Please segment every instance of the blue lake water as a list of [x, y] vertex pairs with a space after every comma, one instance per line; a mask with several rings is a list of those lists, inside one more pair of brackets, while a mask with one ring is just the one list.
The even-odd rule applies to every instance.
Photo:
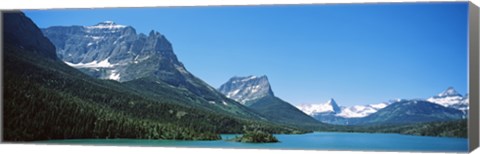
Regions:
[[359, 133], [316, 132], [307, 134], [295, 135], [284, 135], [280, 134], [274, 135], [281, 141], [278, 143], [243, 143], [228, 141], [224, 139], [230, 139], [235, 137], [235, 135], [221, 135], [224, 140], [210, 141], [190, 141], [168, 140], [155, 140], [133, 139], [80, 139], [58, 140], [39, 141], [38, 143], [71, 144], [96, 145], [118, 145], [141, 146], [183, 147], [227, 148], [239, 148], [262, 149], [293, 149], [316, 150], [328, 150], [369, 151], [403, 151], [426, 152], [467, 152], [468, 148], [468, 142], [466, 138], [429, 137], [394, 134], [381, 134]]

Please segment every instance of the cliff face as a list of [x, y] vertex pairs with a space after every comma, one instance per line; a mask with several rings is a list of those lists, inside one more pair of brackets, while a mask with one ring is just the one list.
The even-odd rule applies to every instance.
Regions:
[[272, 91], [267, 77], [265, 76], [248, 76], [246, 77], [233, 77], [228, 81], [224, 84], [220, 86], [219, 91], [228, 97], [237, 101], [243, 104], [251, 100], [253, 100], [268, 96], [274, 96], [273, 91]]
[[123, 82], [145, 77], [155, 74], [162, 77], [171, 76], [179, 77], [177, 75], [192, 76], [186, 70], [182, 63], [178, 61], [170, 43], [163, 35], [155, 31], [151, 31], [148, 36], [144, 34], [137, 34], [134, 28], [130, 26], [120, 25], [110, 21], [105, 21], [92, 26], [56, 26], [47, 28], [42, 30], [45, 35], [50, 39], [57, 48], [57, 53], [59, 58], [66, 63], [94, 77], [102, 79], [110, 79]]

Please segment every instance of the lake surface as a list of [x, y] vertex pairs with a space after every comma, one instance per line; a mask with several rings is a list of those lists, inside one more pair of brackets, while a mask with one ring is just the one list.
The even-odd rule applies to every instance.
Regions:
[[393, 134], [381, 134], [359, 133], [316, 132], [314, 133], [295, 135], [281, 135], [283, 134], [274, 135], [281, 141], [278, 143], [243, 143], [228, 141], [224, 139], [230, 139], [235, 137], [235, 135], [221, 135], [224, 140], [210, 141], [190, 141], [168, 140], [155, 140], [133, 139], [77, 139], [40, 141], [35, 143], [73, 144], [92, 145], [118, 145], [141, 146], [183, 147], [227, 148], [239, 148], [262, 149], [293, 149], [316, 150], [333, 150], [364, 151], [397, 151], [432, 152], [467, 152], [468, 148], [468, 140], [464, 138], [430, 137]]

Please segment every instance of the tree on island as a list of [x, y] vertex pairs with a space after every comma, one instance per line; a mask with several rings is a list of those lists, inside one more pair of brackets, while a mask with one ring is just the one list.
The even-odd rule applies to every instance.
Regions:
[[253, 128], [253, 130], [248, 130], [244, 125], [243, 129], [244, 133], [241, 137], [238, 137], [234, 138], [234, 141], [238, 142], [253, 143], [272, 143], [279, 142], [277, 138], [271, 134], [256, 128]]

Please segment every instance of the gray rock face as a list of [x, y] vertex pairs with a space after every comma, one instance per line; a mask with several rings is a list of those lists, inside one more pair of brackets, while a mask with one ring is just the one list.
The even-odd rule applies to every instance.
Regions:
[[328, 105], [332, 107], [333, 113], [340, 113], [341, 111], [341, 109], [333, 98], [331, 98], [327, 103]]
[[[69, 65], [97, 78], [104, 79], [110, 79], [123, 82], [140, 78], [154, 74], [181, 74], [190, 75], [179, 61], [173, 51], [172, 46], [168, 40], [161, 34], [157, 32], [151, 31], [148, 36], [143, 34], [137, 34], [134, 28], [130, 26], [120, 25], [110, 21], [105, 21], [92, 26], [56, 26], [42, 29], [43, 34], [51, 40], [57, 49], [56, 51], [59, 58]], [[160, 68], [168, 68], [171, 70], [162, 69]]]
[[221, 88], [217, 89], [223, 94], [229, 98], [233, 99], [243, 104], [244, 104], [249, 101], [261, 98], [267, 96], [274, 96], [273, 91], [272, 91], [267, 77], [265, 76], [259, 76], [261, 77], [253, 76], [249, 76], [245, 77], [232, 77], [229, 81], [219, 87]]
[[173, 51], [171, 43], [160, 33], [152, 31], [147, 35], [141, 33], [137, 34], [131, 26], [120, 25], [110, 21], [105, 21], [92, 26], [56, 26], [47, 28], [42, 30], [45, 36], [49, 38], [57, 48], [58, 57], [67, 64], [78, 69], [87, 74], [96, 78], [116, 80], [122, 82], [148, 78], [150, 80], [154, 80], [164, 82], [176, 88], [185, 89], [210, 102], [214, 102], [220, 106], [225, 106], [231, 104], [235, 106], [240, 106], [242, 105], [228, 99], [205, 82], [191, 74], [177, 58]]
[[55, 46], [45, 37], [43, 35], [38, 27], [27, 17], [23, 13], [19, 12], [4, 12], [3, 15], [3, 26], [4, 32], [3, 30], [4, 45], [9, 44], [20, 47], [33, 52], [38, 55], [46, 58], [54, 60], [58, 60], [57, 56], [55, 52]]

